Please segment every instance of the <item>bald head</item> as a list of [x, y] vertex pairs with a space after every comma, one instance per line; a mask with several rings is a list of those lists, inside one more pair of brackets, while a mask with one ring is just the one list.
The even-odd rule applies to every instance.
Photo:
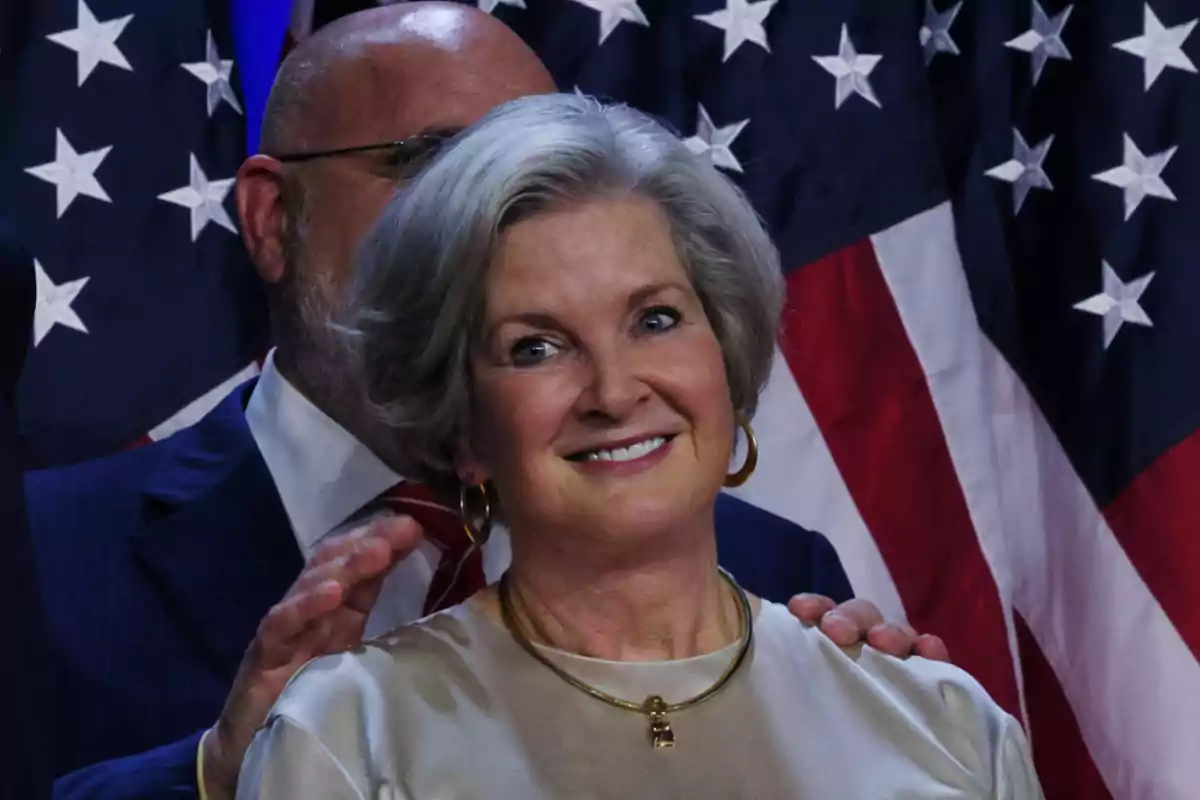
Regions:
[[385, 449], [368, 420], [357, 419], [363, 407], [344, 371], [344, 354], [330, 339], [326, 322], [352, 272], [354, 251], [409, 171], [388, 147], [286, 164], [270, 156], [384, 144], [426, 133], [454, 131], [472, 124], [497, 105], [522, 96], [555, 91], [554, 83], [544, 66], [519, 37], [499, 21], [471, 6], [442, 2], [413, 2], [387, 6], [349, 15], [317, 31], [290, 54], [280, 68], [265, 111], [261, 154], [248, 157], [239, 170], [236, 193], [244, 243], [267, 286], [277, 367], [311, 401], [383, 456]]
[[262, 149], [268, 153], [297, 152], [394, 140], [433, 130], [463, 127], [500, 102], [520, 96], [555, 90], [553, 80], [532, 50], [505, 24], [472, 6], [446, 2], [413, 2], [381, 7], [349, 15], [322, 28], [298, 46], [281, 65], [264, 114]]

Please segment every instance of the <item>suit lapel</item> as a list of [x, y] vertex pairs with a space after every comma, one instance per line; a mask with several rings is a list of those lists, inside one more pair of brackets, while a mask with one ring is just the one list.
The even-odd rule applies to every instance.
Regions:
[[234, 671], [266, 610], [281, 599], [302, 568], [302, 557], [271, 477], [245, 421], [244, 406], [254, 382], [236, 390], [199, 423], [163, 442], [164, 456], [144, 487], [143, 526], [133, 535], [133, 549], [175, 613], [223, 671]]

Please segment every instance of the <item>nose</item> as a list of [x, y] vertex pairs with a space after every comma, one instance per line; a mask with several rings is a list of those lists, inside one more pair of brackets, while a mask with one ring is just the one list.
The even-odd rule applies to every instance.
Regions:
[[633, 355], [626, 348], [614, 347], [599, 353], [593, 350], [588, 360], [589, 370], [588, 381], [579, 398], [578, 408], [584, 420], [597, 421], [620, 421], [626, 419], [643, 403], [650, 397], [651, 389], [644, 379]]

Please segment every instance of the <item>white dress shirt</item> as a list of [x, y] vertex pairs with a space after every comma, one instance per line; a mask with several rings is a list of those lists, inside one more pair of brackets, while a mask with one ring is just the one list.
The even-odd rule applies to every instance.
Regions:
[[[302, 395], [275, 367], [273, 350], [268, 356], [246, 409], [246, 421], [277, 489], [303, 557], [307, 562], [320, 542], [331, 533], [343, 530], [352, 516], [357, 524], [365, 519], [357, 513], [402, 480], [366, 446]], [[377, 635], [421, 618], [427, 590], [442, 553], [432, 544], [424, 541], [417, 551], [397, 565], [385, 581], [381, 594], [367, 624], [366, 637]], [[509, 564], [510, 552], [507, 532], [495, 525], [482, 553], [486, 580], [495, 581]]]

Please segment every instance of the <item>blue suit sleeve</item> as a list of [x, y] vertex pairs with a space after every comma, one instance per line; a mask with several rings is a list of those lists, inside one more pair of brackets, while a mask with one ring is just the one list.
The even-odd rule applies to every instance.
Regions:
[[196, 780], [196, 758], [203, 731], [199, 731], [185, 739], [139, 754], [98, 763], [60, 777], [55, 783], [53, 797], [57, 800], [147, 800], [162, 798], [199, 798], [199, 791]]
[[813, 544], [811, 585], [813, 593], [827, 596], [839, 604], [854, 597], [854, 591], [835, 549], [829, 540], [818, 533]]

